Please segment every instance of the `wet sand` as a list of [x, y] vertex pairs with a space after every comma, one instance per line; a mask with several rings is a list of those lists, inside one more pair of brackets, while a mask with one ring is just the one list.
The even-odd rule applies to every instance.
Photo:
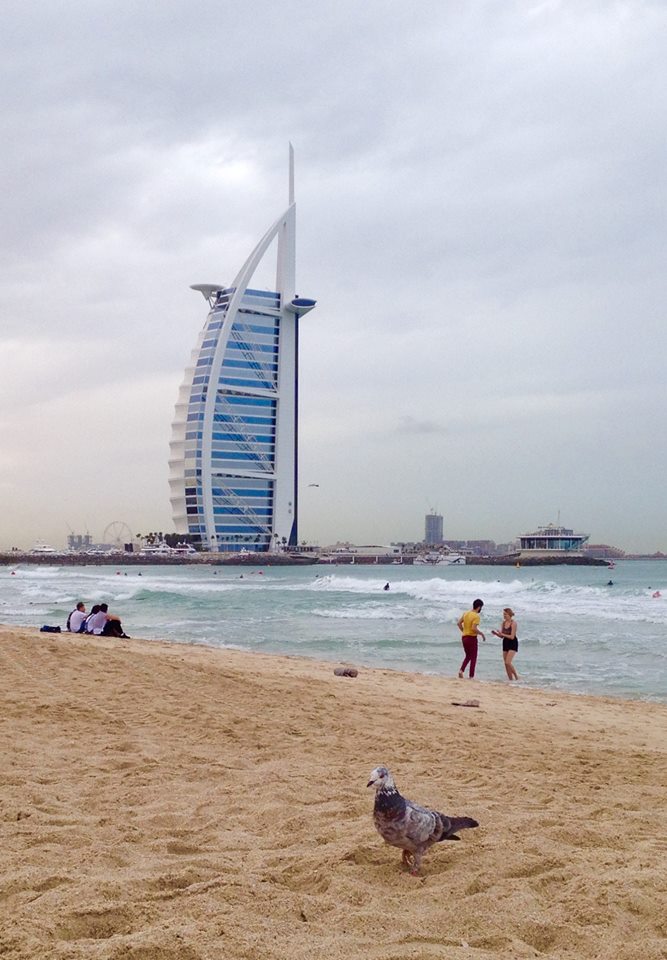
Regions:
[[[354, 679], [333, 676], [334, 664], [146, 641], [119, 641], [0, 627], [1, 740], [0, 957], [122, 960], [212, 960], [218, 958], [325, 960], [336, 958], [481, 960], [532, 957], [659, 960], [667, 954], [667, 706], [542, 692], [526, 688], [365, 669]], [[365, 789], [369, 771], [382, 762], [390, 767], [404, 795], [452, 814], [474, 816], [481, 828], [463, 832], [461, 842], [436, 845], [426, 855], [420, 879], [402, 870], [399, 851], [383, 844], [372, 826], [372, 791]], [[479, 698], [480, 709], [455, 707], [452, 700]]]

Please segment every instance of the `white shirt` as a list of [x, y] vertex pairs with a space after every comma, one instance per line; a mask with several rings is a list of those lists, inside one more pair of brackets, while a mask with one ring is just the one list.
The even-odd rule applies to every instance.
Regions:
[[86, 619], [87, 615], [86, 613], [78, 610], [75, 610], [70, 617], [70, 632], [78, 632], [81, 626], [82, 622]]
[[89, 617], [86, 627], [86, 632], [98, 635], [101, 634], [104, 627], [107, 621], [107, 613], [101, 611]]

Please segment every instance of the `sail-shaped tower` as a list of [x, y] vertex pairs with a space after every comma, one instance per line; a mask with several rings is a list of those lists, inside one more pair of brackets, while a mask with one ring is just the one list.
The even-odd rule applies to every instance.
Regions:
[[[170, 448], [170, 490], [175, 531], [201, 540], [203, 548], [215, 551], [267, 551], [297, 544], [298, 420], [299, 318], [315, 306], [315, 301], [295, 295], [295, 239], [294, 159], [291, 144], [289, 148], [289, 205], [258, 243], [229, 287], [222, 284], [196, 284], [191, 288], [202, 293], [209, 304], [208, 316], [184, 376], [176, 405]], [[271, 246], [277, 248], [276, 290], [268, 291], [251, 288], [252, 277]]]

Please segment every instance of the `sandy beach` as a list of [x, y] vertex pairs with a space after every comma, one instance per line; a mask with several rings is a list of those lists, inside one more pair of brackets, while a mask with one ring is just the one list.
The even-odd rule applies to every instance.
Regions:
[[[102, 958], [108, 960], [210, 960], [214, 958], [372, 958], [376, 960], [553, 957], [656, 960], [667, 955], [667, 707], [661, 705], [540, 692], [520, 687], [363, 669], [355, 680], [333, 676], [333, 664], [165, 643], [115, 640], [5, 628], [0, 630], [2, 705], [1, 741], [0, 954], [3, 958]], [[446, 813], [474, 816], [481, 827], [428, 851], [419, 879], [402, 870], [399, 851], [383, 844], [373, 827], [369, 771], [381, 762], [390, 767], [403, 794]], [[451, 704], [471, 696], [481, 701], [478, 710]]]

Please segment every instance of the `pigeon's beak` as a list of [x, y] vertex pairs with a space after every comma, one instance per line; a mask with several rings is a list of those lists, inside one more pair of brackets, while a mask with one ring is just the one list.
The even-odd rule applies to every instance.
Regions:
[[375, 782], [372, 778], [367, 784], [367, 788], [368, 787], [374, 786]]

